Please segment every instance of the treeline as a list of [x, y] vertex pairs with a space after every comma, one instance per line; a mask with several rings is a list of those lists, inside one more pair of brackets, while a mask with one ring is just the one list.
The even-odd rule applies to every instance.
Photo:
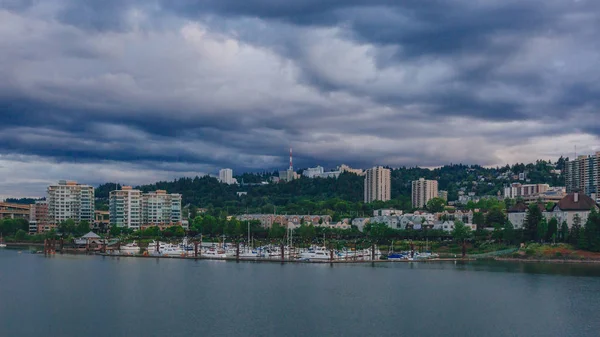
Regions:
[[[363, 205], [364, 177], [349, 173], [341, 174], [338, 179], [310, 179], [303, 177], [288, 183], [272, 184], [258, 184], [267, 180], [277, 172], [246, 173], [236, 177], [238, 181], [253, 185], [228, 185], [219, 183], [217, 179], [209, 176], [190, 178], [181, 178], [170, 182], [164, 181], [136, 187], [145, 192], [161, 189], [173, 193], [183, 194], [183, 204], [208, 209], [212, 215], [251, 213], [271, 213], [275, 211], [288, 214], [297, 214], [302, 213], [335, 215], [336, 219], [349, 216], [370, 215], [373, 209], [384, 207], [392, 207], [407, 211], [412, 209], [410, 198], [412, 181], [421, 178], [438, 180], [440, 190], [448, 190], [450, 200], [456, 200], [460, 189], [480, 195], [494, 195], [511, 181], [496, 179], [499, 174], [510, 171], [516, 174], [527, 171], [531, 183], [548, 183], [554, 185], [563, 183], [562, 177], [550, 172], [555, 168], [565, 166], [562, 158], [555, 164], [541, 160], [534, 163], [492, 168], [486, 168], [476, 165], [453, 164], [430, 170], [417, 167], [403, 167], [391, 170], [391, 201], [373, 206]], [[97, 209], [106, 209], [109, 192], [122, 185], [107, 182], [96, 189], [96, 196], [100, 201], [97, 205]], [[237, 192], [245, 192], [246, 195], [238, 196]], [[466, 208], [476, 208], [473, 203]]]

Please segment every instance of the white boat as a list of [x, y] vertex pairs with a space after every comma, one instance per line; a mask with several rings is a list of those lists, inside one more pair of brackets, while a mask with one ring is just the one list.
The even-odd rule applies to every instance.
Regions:
[[6, 243], [4, 243], [3, 237], [0, 233], [0, 248], [4, 248], [7, 247]]
[[168, 245], [159, 252], [164, 256], [185, 256], [187, 255], [187, 251], [176, 245]]
[[133, 243], [129, 243], [119, 247], [121, 248], [119, 249], [122, 254], [129, 254], [127, 255], [133, 254], [137, 254], [140, 252], [140, 248], [138, 244], [134, 241]]
[[213, 258], [225, 258], [227, 257], [226, 252], [224, 249], [215, 247], [210, 247], [202, 252], [202, 255], [206, 257]]
[[[300, 253], [300, 259], [305, 260], [331, 260], [331, 251], [325, 249], [321, 247], [316, 247], [318, 248], [311, 248], [307, 251]], [[333, 258], [336, 259], [337, 256], [334, 252]]]

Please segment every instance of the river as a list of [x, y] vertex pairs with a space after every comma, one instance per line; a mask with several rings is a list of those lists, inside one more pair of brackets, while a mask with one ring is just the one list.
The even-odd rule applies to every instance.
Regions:
[[341, 264], [293, 264], [180, 260], [168, 259], [59, 255], [47, 257], [13, 249], [0, 249], [0, 336], [162, 336], [166, 337], [189, 336], [600, 336], [600, 265], [554, 265], [505, 262]]

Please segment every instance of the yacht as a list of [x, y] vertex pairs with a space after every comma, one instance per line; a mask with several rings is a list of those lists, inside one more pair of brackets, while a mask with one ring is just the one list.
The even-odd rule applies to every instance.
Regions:
[[203, 251], [202, 255], [206, 257], [213, 258], [226, 258], [227, 256], [226, 252], [224, 249], [215, 247], [211, 247]]
[[133, 254], [137, 254], [140, 252], [140, 248], [136, 241], [132, 242], [134, 243], [129, 243], [119, 247], [121, 248], [119, 249], [120, 253], [129, 255]]
[[161, 249], [160, 253], [164, 256], [185, 256], [187, 255], [187, 251], [179, 246], [175, 245], [167, 244], [164, 249]]
[[[300, 259], [305, 260], [330, 260], [331, 258], [331, 252], [321, 247], [317, 247], [319, 248], [311, 248], [307, 251], [300, 253]], [[337, 255], [338, 254], [334, 254], [333, 258], [336, 259]]]

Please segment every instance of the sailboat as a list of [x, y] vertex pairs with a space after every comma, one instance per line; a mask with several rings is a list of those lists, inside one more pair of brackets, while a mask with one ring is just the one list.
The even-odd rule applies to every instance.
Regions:
[[6, 243], [4, 243], [3, 237], [1, 233], [0, 234], [0, 248], [4, 248], [7, 247]]

